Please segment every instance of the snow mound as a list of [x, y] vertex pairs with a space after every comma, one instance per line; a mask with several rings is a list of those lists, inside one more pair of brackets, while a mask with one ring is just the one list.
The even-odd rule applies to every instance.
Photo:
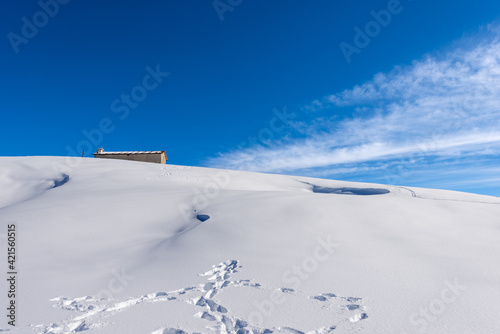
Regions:
[[[19, 310], [16, 329], [2, 322], [0, 329], [15, 333], [308, 333], [496, 333], [500, 327], [500, 285], [500, 273], [496, 264], [500, 262], [500, 198], [456, 192], [190, 167], [115, 160], [76, 158], [70, 161], [60, 157], [27, 157], [23, 158], [0, 158], [0, 240], [6, 250], [7, 225], [16, 224], [19, 279], [17, 299]], [[4, 279], [0, 291], [9, 290]]]

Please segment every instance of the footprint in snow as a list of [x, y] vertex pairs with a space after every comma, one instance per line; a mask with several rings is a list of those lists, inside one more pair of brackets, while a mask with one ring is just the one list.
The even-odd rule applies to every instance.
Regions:
[[[63, 297], [58, 297], [51, 300], [56, 302], [55, 307], [79, 313], [75, 317], [45, 326], [42, 333], [46, 334], [94, 330], [103, 326], [103, 319], [112, 316], [117, 313], [143, 303], [169, 302], [173, 303], [178, 302], [185, 303], [193, 307], [191, 315], [207, 322], [206, 329], [216, 333], [291, 333], [298, 334], [306, 332], [287, 326], [266, 328], [245, 318], [246, 314], [238, 314], [234, 312], [226, 305], [222, 305], [214, 297], [224, 289], [256, 289], [270, 293], [282, 293], [284, 300], [290, 298], [306, 305], [314, 312], [314, 308], [327, 310], [333, 313], [325, 319], [325, 323], [323, 327], [307, 332], [307, 334], [324, 334], [331, 333], [336, 329], [353, 326], [360, 321], [369, 318], [362, 303], [362, 298], [352, 297], [340, 297], [333, 293], [328, 293], [312, 296], [308, 296], [296, 290], [287, 287], [277, 288], [267, 287], [250, 279], [240, 280], [231, 280], [232, 275], [239, 272], [242, 267], [237, 260], [230, 260], [214, 265], [210, 270], [198, 275], [206, 278], [206, 282], [196, 287], [192, 286], [177, 290], [165, 292], [156, 292], [116, 302], [105, 299], [99, 299], [89, 296], [70, 299]], [[151, 332], [154, 334], [195, 334], [187, 332], [185, 328], [174, 328], [169, 325]], [[336, 324], [331, 323], [334, 314], [341, 315]], [[305, 301], [312, 300], [312, 304]]]

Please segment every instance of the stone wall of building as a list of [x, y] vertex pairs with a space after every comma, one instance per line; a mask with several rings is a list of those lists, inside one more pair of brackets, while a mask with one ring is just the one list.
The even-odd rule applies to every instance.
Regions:
[[93, 155], [97, 158], [110, 159], [115, 159], [128, 160], [145, 162], [165, 164], [166, 162], [166, 155], [157, 153], [146, 153], [142, 154], [132, 153], [111, 154], [102, 153]]

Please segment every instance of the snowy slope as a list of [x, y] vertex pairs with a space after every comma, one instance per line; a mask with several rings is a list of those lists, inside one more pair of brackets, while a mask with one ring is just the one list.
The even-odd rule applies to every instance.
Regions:
[[[82, 159], [75, 168], [64, 167], [67, 161], [60, 157], [25, 157], [19, 158], [0, 158], [0, 211], [2, 252], [6, 252], [7, 224], [17, 224], [17, 319], [15, 328], [2, 321], [0, 328], [18, 333], [252, 333], [500, 333], [500, 198], [446, 191], [345, 182], [307, 178], [113, 160]], [[2, 280], [2, 308], [8, 305], [6, 280]]]

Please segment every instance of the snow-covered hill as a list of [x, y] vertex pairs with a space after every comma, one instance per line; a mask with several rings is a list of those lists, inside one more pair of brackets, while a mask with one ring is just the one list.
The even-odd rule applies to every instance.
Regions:
[[[7, 233], [9, 225], [16, 225], [16, 327], [8, 326], [6, 316], [0, 327], [13, 333], [64, 333], [85, 331], [89, 333], [250, 333], [499, 333], [500, 327], [500, 198], [445, 191], [325, 180], [308, 178], [112, 160], [84, 159], [74, 168], [57, 168], [66, 165], [66, 159], [59, 157], [25, 157], [21, 158], [0, 158], [0, 211], [3, 270], [7, 276]], [[1, 288], [3, 310], [8, 306], [7, 293], [9, 286], [4, 278]]]

